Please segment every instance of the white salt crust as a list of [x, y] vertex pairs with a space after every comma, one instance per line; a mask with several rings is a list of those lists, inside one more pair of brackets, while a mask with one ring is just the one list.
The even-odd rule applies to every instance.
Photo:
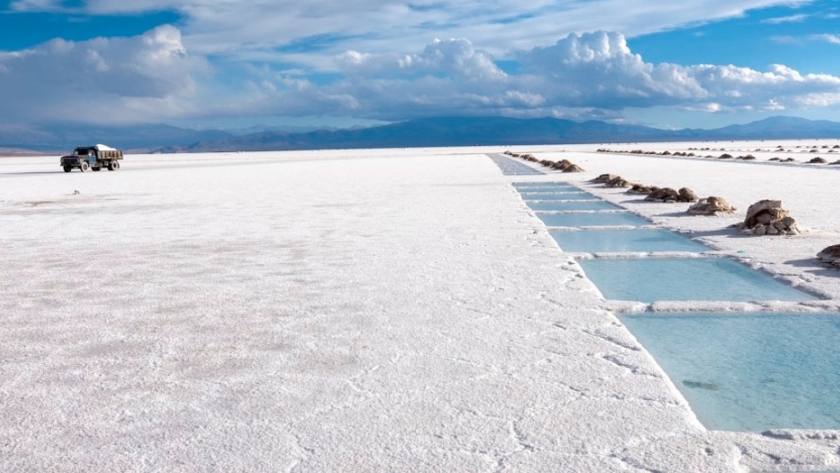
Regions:
[[[597, 154], [594, 146], [509, 148], [547, 159], [567, 157], [588, 171], [580, 175], [504, 176], [486, 155], [502, 148], [331, 151], [127, 156], [119, 172], [62, 173], [57, 158], [0, 158], [0, 399], [0, 471], [674, 471], [779, 471], [840, 470], [836, 432], [775, 431], [765, 434], [706, 431], [662, 370], [617, 319], [615, 311], [682, 310], [671, 302], [662, 307], [604, 301], [570, 254], [563, 253], [511, 186], [510, 182], [573, 179], [577, 185], [649, 218], [659, 226], [685, 231], [726, 254], [835, 299], [840, 295], [840, 278], [811, 260], [820, 248], [840, 242], [837, 175], [832, 169]], [[654, 204], [585, 181], [607, 171], [652, 185], [689, 186], [701, 195], [722, 195], [741, 210], [761, 198], [781, 199], [808, 234], [792, 238], [742, 237], [725, 228], [739, 217], [682, 217], [683, 204]], [[672, 151], [702, 144], [654, 145]], [[796, 304], [797, 311], [822, 308]]]

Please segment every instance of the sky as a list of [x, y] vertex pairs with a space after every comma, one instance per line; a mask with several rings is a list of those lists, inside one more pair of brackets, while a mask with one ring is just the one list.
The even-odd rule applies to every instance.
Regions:
[[361, 126], [435, 116], [472, 116], [549, 117], [640, 124], [666, 128], [710, 128], [781, 115], [840, 121], [840, 3], [835, 0], [645, 0], [533, 0], [525, 6], [518, 0], [415, 0], [408, 3], [376, 0], [310, 1], [267, 0], [0, 0], [0, 103], [5, 105], [0, 125], [41, 125], [65, 122], [107, 124], [166, 123], [184, 127], [233, 129], [257, 126]]

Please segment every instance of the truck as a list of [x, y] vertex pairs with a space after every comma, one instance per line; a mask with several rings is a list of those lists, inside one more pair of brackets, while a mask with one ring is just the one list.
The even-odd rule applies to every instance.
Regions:
[[70, 172], [74, 168], [79, 168], [83, 173], [89, 170], [98, 171], [106, 167], [110, 171], [114, 171], [120, 168], [120, 162], [123, 158], [123, 151], [101, 144], [97, 144], [93, 146], [84, 146], [75, 148], [72, 154], [61, 157], [60, 164], [65, 172]]

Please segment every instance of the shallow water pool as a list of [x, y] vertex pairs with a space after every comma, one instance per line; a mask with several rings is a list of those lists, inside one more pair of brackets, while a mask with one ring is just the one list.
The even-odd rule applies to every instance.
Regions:
[[620, 207], [605, 201], [592, 201], [579, 200], [577, 201], [527, 201], [526, 205], [533, 210], [538, 211], [589, 211], [612, 210], [623, 210]]
[[537, 196], [547, 194], [577, 194], [582, 193], [592, 195], [594, 195], [590, 193], [573, 187], [554, 187], [556, 188], [534, 189], [516, 189], [520, 194], [524, 196]]
[[559, 193], [561, 192], [549, 193], [528, 193], [520, 194], [522, 200], [527, 202], [532, 201], [549, 201], [572, 200], [601, 200], [592, 194], [582, 191], [576, 191], [574, 192], [567, 192]]
[[699, 253], [710, 251], [710, 248], [683, 237], [676, 233], [667, 230], [657, 229], [639, 229], [635, 230], [596, 230], [574, 231], [550, 231], [552, 236], [563, 251], [578, 252], [662, 252], [666, 251], [681, 252], [695, 252]]
[[665, 315], [625, 315], [621, 320], [652, 355], [689, 402], [701, 422], [708, 428], [717, 430], [758, 431], [777, 428], [792, 429], [840, 429], [840, 314], [765, 314], [761, 315], [702, 313]]
[[657, 301], [735, 301], [739, 302], [760, 301], [799, 301], [816, 300], [816, 297], [798, 290], [762, 272], [754, 270], [728, 258], [598, 258], [579, 261], [587, 276], [607, 299], [637, 301], [651, 303]]
[[596, 226], [641, 226], [652, 225], [650, 222], [630, 212], [603, 212], [581, 213], [539, 213], [535, 214], [544, 222], [546, 226], [567, 227]]
[[544, 173], [525, 164], [514, 160], [503, 155], [494, 154], [487, 156], [497, 165], [504, 175], [543, 175]]
[[561, 182], [538, 182], [533, 183], [511, 183], [519, 192], [539, 192], [549, 190], [579, 190], [579, 189], [567, 183]]

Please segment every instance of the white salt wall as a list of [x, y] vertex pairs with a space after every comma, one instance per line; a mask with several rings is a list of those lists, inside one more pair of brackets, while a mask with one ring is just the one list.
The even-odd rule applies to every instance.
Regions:
[[[836, 437], [779, 439], [755, 434], [707, 432], [657, 365], [620, 324], [573, 261], [563, 254], [509, 184], [480, 148], [441, 150], [400, 150], [128, 156], [118, 172], [62, 173], [55, 158], [1, 159], [0, 164], [0, 456], [1, 471], [698, 471], [741, 471], [745, 468], [839, 468]], [[690, 164], [659, 159], [642, 167], [652, 184], [678, 182], [704, 194], [716, 192], [717, 177], [706, 175], [696, 185], [678, 170]], [[634, 180], [629, 160], [616, 169], [617, 156], [575, 155], [591, 173], [618, 172]], [[791, 198], [789, 207], [804, 226], [819, 227], [810, 218], [832, 212], [810, 209]], [[722, 186], [720, 193], [745, 209], [750, 192]], [[749, 250], [770, 263], [773, 250]], [[719, 165], [708, 170], [753, 169], [747, 166]], [[669, 225], [683, 224], [683, 217], [661, 217]]]

